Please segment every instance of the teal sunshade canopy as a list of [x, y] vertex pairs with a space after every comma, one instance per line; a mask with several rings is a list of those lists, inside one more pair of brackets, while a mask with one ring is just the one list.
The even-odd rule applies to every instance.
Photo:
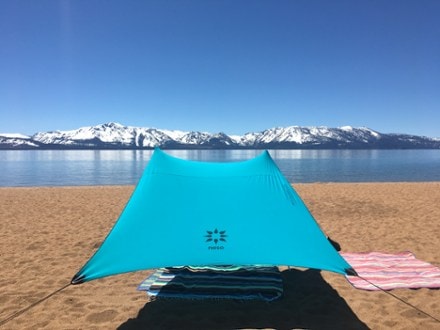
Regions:
[[219, 163], [191, 161], [175, 158], [156, 148], [149, 163], [126, 206], [112, 229], [98, 250], [72, 279], [72, 285], [117, 274], [141, 270], [175, 266], [240, 265], [283, 265], [319, 269], [344, 274], [350, 273], [351, 267], [332, 246], [301, 199], [279, 170], [267, 151], [253, 159], [239, 162]]

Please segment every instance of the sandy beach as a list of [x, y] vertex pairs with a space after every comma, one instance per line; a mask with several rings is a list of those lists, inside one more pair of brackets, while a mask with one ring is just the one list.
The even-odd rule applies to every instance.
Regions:
[[[352, 287], [342, 275], [312, 270], [282, 268], [286, 297], [273, 303], [258, 302], [157, 300], [149, 302], [144, 292], [137, 291], [136, 287], [151, 271], [145, 271], [115, 276], [69, 287], [2, 326], [1, 329], [246, 329], [250, 328], [293, 329], [440, 329], [440, 324], [384, 293], [358, 290]], [[89, 258], [103, 240], [117, 219], [133, 190], [133, 186], [107, 186], [99, 187], [0, 188], [0, 321], [69, 283], [72, 277]], [[393, 253], [411, 250], [419, 259], [440, 266], [440, 182], [424, 183], [294, 184], [294, 186], [326, 234], [338, 242], [345, 252], [367, 252], [376, 251]], [[417, 290], [399, 289], [390, 292], [440, 319], [440, 290], [421, 289]]]

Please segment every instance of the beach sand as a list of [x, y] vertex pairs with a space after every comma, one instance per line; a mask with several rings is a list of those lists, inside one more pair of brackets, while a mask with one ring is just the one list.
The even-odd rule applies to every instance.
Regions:
[[[371, 292], [354, 289], [342, 275], [312, 270], [282, 268], [286, 297], [276, 302], [193, 301], [159, 300], [149, 302], [144, 292], [137, 291], [136, 287], [150, 272], [145, 271], [115, 276], [69, 287], [0, 327], [2, 329], [235, 329], [258, 328], [287, 329], [299, 328], [316, 329], [440, 329], [440, 324], [382, 292]], [[123, 209], [133, 190], [131, 186], [111, 186], [106, 187], [6, 188], [0, 188], [0, 321], [69, 283], [72, 277], [89, 258], [103, 240]], [[341, 244], [342, 251], [351, 252], [379, 251], [392, 253], [410, 250], [421, 260], [440, 265], [440, 182], [434, 183], [420, 183], [298, 184], [294, 186], [326, 234]], [[440, 319], [440, 290], [407, 290], [399, 289], [390, 292]]]

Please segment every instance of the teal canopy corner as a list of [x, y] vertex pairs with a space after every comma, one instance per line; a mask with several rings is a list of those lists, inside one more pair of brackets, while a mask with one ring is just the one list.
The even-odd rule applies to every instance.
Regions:
[[73, 278], [71, 283], [76, 284], [117, 274], [141, 270], [175, 266], [242, 265], [281, 265], [320, 269], [348, 275], [354, 271], [332, 246], [301, 199], [279, 170], [267, 151], [253, 159], [239, 162], [221, 163], [190, 161], [173, 157], [156, 148], [151, 159], [126, 206], [112, 229], [98, 250]]

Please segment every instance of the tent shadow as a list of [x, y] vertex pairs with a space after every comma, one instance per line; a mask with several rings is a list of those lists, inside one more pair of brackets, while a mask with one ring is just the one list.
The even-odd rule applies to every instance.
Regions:
[[268, 303], [259, 301], [207, 300], [171, 300], [161, 299], [146, 303], [135, 319], [129, 319], [117, 328], [121, 330], [147, 329], [228, 329], [263, 328], [286, 329], [298, 328], [313, 329], [369, 329], [366, 325], [356, 316], [345, 301], [322, 277], [319, 270], [304, 270], [290, 269], [282, 272], [284, 287], [284, 296], [277, 301]]

